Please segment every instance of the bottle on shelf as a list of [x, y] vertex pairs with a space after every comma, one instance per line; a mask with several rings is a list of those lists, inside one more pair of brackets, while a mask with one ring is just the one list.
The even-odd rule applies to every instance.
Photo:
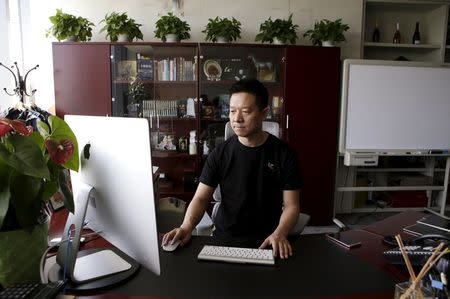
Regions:
[[375, 28], [372, 35], [372, 42], [376, 42], [376, 43], [380, 42], [380, 32], [378, 27], [378, 23], [376, 20], [375, 24]]
[[393, 43], [401, 43], [401, 36], [399, 28], [399, 24], [397, 21], [396, 26], [396, 30], [393, 37]]
[[190, 131], [189, 148], [189, 154], [191, 155], [195, 155], [197, 154], [196, 137], [196, 132], [197, 131], [194, 130]]
[[412, 38], [412, 43], [415, 44], [420, 44], [421, 42], [419, 27], [419, 22], [416, 22], [415, 30]]

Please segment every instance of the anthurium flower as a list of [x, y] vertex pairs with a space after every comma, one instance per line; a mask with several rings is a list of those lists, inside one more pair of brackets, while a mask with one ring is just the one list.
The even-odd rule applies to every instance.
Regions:
[[46, 147], [50, 156], [50, 158], [55, 164], [62, 165], [66, 163], [71, 157], [74, 151], [74, 146], [73, 142], [69, 139], [56, 140], [48, 139], [45, 142]]
[[4, 118], [0, 118], [0, 137], [5, 135], [12, 131], [13, 130], [18, 133], [25, 136], [30, 136], [33, 131], [33, 130], [32, 126], [26, 126], [26, 125], [23, 121], [17, 120], [12, 120]]
[[10, 125], [5, 123], [0, 120], [0, 137], [2, 137], [6, 135], [12, 131], [13, 130], [11, 126]]

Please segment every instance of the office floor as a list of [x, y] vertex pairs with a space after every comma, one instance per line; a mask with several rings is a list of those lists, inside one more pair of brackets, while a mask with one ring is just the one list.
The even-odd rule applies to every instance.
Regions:
[[[374, 213], [362, 213], [340, 214], [336, 214], [336, 218], [344, 223], [348, 227], [351, 229], [360, 229], [368, 225], [386, 218], [397, 214], [397, 212], [376, 212]], [[330, 225], [328, 226], [306, 226], [302, 234], [317, 234], [337, 232], [339, 228], [335, 225]]]

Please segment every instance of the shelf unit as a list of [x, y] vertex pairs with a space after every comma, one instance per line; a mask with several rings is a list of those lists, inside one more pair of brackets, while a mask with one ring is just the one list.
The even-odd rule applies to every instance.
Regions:
[[[419, 61], [439, 63], [449, 62], [445, 45], [447, 31], [449, 3], [446, 1], [423, 1], [393, 0], [389, 1], [385, 0], [365, 0], [363, 10], [361, 58], [368, 59], [395, 60], [401, 56], [412, 61]], [[416, 21], [420, 23], [421, 44], [417, 45], [412, 44], [412, 38], [415, 28]], [[401, 43], [397, 44], [392, 43], [393, 35], [395, 31], [397, 21], [400, 25], [400, 30], [402, 38]], [[376, 43], [372, 42], [372, 34], [377, 22], [381, 34], [380, 43]]]
[[435, 209], [443, 213], [447, 206], [447, 200], [450, 166], [450, 158], [445, 156], [406, 156], [384, 157], [380, 156], [380, 165], [376, 167], [347, 167], [342, 164], [342, 156], [338, 169], [338, 177], [342, 180], [337, 182], [335, 207], [337, 213], [370, 212], [377, 208], [377, 204], [384, 207], [380, 211], [423, 210], [424, 207]]

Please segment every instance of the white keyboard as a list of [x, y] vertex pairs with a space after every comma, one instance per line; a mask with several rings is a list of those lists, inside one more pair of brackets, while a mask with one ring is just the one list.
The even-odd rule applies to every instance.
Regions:
[[274, 259], [273, 254], [271, 249], [259, 249], [247, 248], [233, 247], [215, 246], [205, 245], [200, 252], [197, 259], [202, 260], [219, 261], [235, 263], [250, 263], [255, 264], [274, 265]]

